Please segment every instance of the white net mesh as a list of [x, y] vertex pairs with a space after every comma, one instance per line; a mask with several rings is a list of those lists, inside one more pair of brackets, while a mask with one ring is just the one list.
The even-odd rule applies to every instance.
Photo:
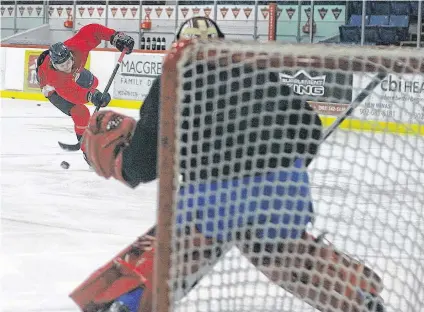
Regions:
[[[174, 160], [174, 164], [162, 160], [159, 218], [162, 243], [172, 248], [159, 248], [159, 258], [170, 258], [170, 268], [159, 267], [170, 288], [158, 290], [159, 300], [170, 301], [168, 311], [315, 311], [387, 311], [418, 312], [424, 309], [424, 135], [423, 59], [419, 50], [389, 50], [355, 47], [262, 44], [230, 42], [220, 43], [212, 42], [178, 47], [165, 61], [162, 87], [161, 156]], [[331, 125], [351, 107], [355, 107], [348, 118], [332, 133]], [[315, 238], [326, 231], [330, 243]], [[164, 227], [163, 219], [168, 219], [171, 228]]]

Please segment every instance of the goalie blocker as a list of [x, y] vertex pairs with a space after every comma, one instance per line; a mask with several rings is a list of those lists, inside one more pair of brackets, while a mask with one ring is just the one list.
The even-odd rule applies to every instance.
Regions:
[[[190, 152], [198, 156], [204, 166], [194, 171], [201, 164], [186, 161], [181, 157], [180, 168], [183, 173], [183, 182], [179, 190], [179, 196], [196, 195], [196, 201], [180, 201], [177, 205], [176, 222], [182, 241], [174, 252], [184, 255], [186, 265], [179, 274], [184, 281], [173, 295], [173, 300], [180, 300], [195, 285], [230, 248], [236, 246], [251, 263], [274, 283], [322, 311], [331, 307], [331, 311], [385, 311], [379, 295], [383, 287], [380, 278], [368, 267], [324, 242], [322, 238], [317, 239], [306, 232], [306, 226], [313, 221], [314, 215], [306, 164], [316, 155], [322, 135], [322, 125], [319, 117], [303, 99], [291, 96], [289, 87], [278, 85], [278, 71], [265, 76], [248, 65], [224, 72], [219, 64], [211, 62], [196, 64], [188, 75], [201, 75], [206, 79], [196, 79], [196, 85], [186, 84], [183, 89], [193, 91], [184, 100], [184, 104], [195, 100], [204, 104], [203, 110], [216, 111], [215, 118], [201, 120], [195, 117], [196, 109], [183, 109], [182, 115], [193, 122], [182, 123], [183, 129], [181, 155], [186, 155], [188, 141], [206, 139], [201, 151], [193, 148]], [[140, 110], [140, 119], [137, 123], [130, 117], [110, 111], [98, 112], [91, 121], [83, 139], [89, 161], [98, 174], [106, 178], [114, 177], [132, 187], [157, 179], [159, 121], [161, 82], [160, 77], [154, 83]], [[131, 312], [152, 310], [152, 279], [155, 232], [154, 228], [91, 276], [70, 295], [83, 311], [114, 311], [119, 308]], [[214, 34], [218, 37], [223, 37], [213, 21], [203, 17], [192, 19], [184, 23], [180, 30], [186, 29], [190, 37]], [[258, 141], [273, 142], [271, 151], [261, 145], [242, 153], [244, 145]], [[181, 41], [174, 44], [169, 58], [190, 45], [191, 41]], [[252, 104], [249, 109], [235, 110], [242, 99], [235, 94], [244, 94]], [[208, 165], [219, 167], [221, 163], [230, 164], [218, 170], [208, 170]], [[226, 122], [235, 118], [238, 126], [237, 131]], [[203, 130], [213, 126], [215, 134]], [[233, 134], [234, 138], [229, 140], [224, 134]], [[227, 81], [241, 81], [228, 86]], [[194, 25], [200, 26], [200, 30], [191, 30]], [[221, 81], [219, 90], [214, 86]], [[229, 154], [222, 150], [234, 151]], [[242, 90], [255, 90], [248, 93]]]

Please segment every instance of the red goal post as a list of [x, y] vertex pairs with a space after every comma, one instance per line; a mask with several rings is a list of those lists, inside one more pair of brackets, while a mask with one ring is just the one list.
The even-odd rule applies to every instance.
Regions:
[[[329, 45], [307, 45], [227, 41], [219, 42], [207, 42], [182, 41], [175, 43], [164, 60], [161, 81], [161, 114], [159, 148], [159, 189], [157, 223], [157, 249], [155, 261], [154, 300], [154, 312], [170, 312], [174, 305], [171, 285], [174, 281], [171, 272], [173, 265], [184, 267], [183, 263], [173, 263], [172, 254], [176, 245], [182, 246], [176, 235], [176, 207], [179, 197], [178, 191], [180, 179], [179, 156], [180, 143], [179, 138], [180, 116], [179, 105], [183, 100], [182, 89], [183, 79], [196, 79], [196, 77], [184, 78], [186, 73], [184, 66], [189, 62], [211, 62], [228, 69], [241, 64], [248, 64], [255, 69], [275, 72], [288, 71], [294, 73], [303, 69], [309, 72], [324, 72], [328, 75], [350, 75], [354, 73], [382, 73], [404, 75], [421, 75], [424, 71], [424, 59], [416, 49], [353, 47]], [[404, 280], [413, 279], [412, 285], [420, 287], [409, 304], [424, 304], [424, 266], [418, 256], [413, 264], [419, 275], [416, 279], [401, 262], [402, 269], [409, 273]], [[417, 205], [424, 205], [424, 200], [418, 192], [413, 197], [414, 202], [408, 203], [415, 216], [424, 220], [424, 212], [417, 210]], [[411, 175], [409, 179], [416, 189], [423, 191], [424, 175], [420, 173], [406, 173]], [[391, 181], [392, 170], [401, 170], [401, 166], [386, 164], [388, 171], [379, 173]], [[352, 87], [346, 79], [345, 85], [331, 81], [331, 85], [345, 92], [352, 91]], [[332, 225], [338, 222], [344, 223], [331, 215], [324, 213], [319, 213], [316, 218], [327, 218]], [[383, 265], [379, 266], [376, 260], [376, 269], [384, 278], [392, 274]], [[415, 160], [413, 166], [418, 169], [424, 152], [414, 151]], [[360, 148], [360, 146], [342, 146], [340, 153], [347, 157], [352, 148]], [[424, 234], [414, 222], [417, 231], [416, 236], [424, 247]], [[370, 144], [382, 144], [379, 138], [370, 134]], [[402, 107], [402, 103], [395, 103], [404, 114], [410, 114], [410, 111]], [[346, 246], [337, 246], [342, 249], [352, 248], [350, 239], [346, 238]], [[423, 137], [418, 136], [412, 141], [423, 146]], [[364, 170], [374, 170], [370, 164], [360, 163]], [[343, 202], [346, 206], [345, 214], [356, 208]], [[390, 231], [397, 232], [390, 220], [388, 227]], [[355, 94], [360, 94], [366, 88], [362, 84]], [[390, 294], [400, 295], [397, 289], [389, 289]], [[328, 99], [329, 103], [339, 100], [332, 95]], [[393, 151], [394, 156], [404, 158], [401, 153]], [[320, 159], [318, 166], [326, 163], [326, 159]], [[368, 224], [363, 224], [364, 230], [369, 231]], [[373, 94], [375, 90], [368, 90], [366, 95]], [[400, 247], [393, 247], [393, 252]], [[419, 125], [419, 120], [413, 120]], [[193, 247], [194, 243], [187, 245]], [[352, 179], [358, 179], [355, 175]], [[401, 119], [396, 121], [402, 123]]]

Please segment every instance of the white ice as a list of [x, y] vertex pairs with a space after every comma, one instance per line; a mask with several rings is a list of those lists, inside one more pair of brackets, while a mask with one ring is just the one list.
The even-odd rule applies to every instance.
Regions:
[[[2, 243], [1, 270], [2, 297], [0, 305], [5, 312], [50, 311], [78, 311], [75, 305], [68, 297], [69, 292], [85, 279], [90, 273], [111, 258], [155, 222], [156, 204], [156, 184], [152, 183], [133, 190], [114, 180], [104, 180], [88, 169], [81, 152], [65, 152], [59, 148], [57, 141], [76, 143], [76, 138], [73, 132], [72, 120], [47, 102], [40, 102], [2, 99], [1, 108], [1, 236]], [[61, 161], [66, 161], [71, 165], [68, 170], [61, 169]], [[121, 110], [130, 115], [137, 116], [137, 110]]]
[[[154, 224], [156, 216], [156, 182], [149, 183], [133, 190], [114, 180], [104, 180], [89, 170], [80, 152], [64, 152], [59, 147], [56, 141], [75, 142], [72, 121], [47, 102], [1, 99], [1, 256], [0, 260], [1, 284], [0, 312], [44, 312], [79, 311], [68, 297], [69, 293], [91, 273]], [[382, 295], [389, 307], [388, 312], [424, 312], [424, 305], [424, 142], [423, 137], [359, 133], [338, 131], [321, 149], [321, 156], [313, 164], [311, 176], [317, 219], [314, 231], [329, 230], [331, 239], [337, 247], [363, 259], [380, 274], [384, 281], [385, 289]], [[313, 311], [309, 307], [268, 282], [251, 268], [243, 273], [239, 267], [249, 268], [249, 264], [233, 252], [214, 269], [245, 275], [245, 283], [242, 288], [224, 290], [216, 281], [220, 274], [211, 275], [203, 280], [200, 286], [213, 288], [210, 296], [235, 294], [234, 306], [240, 302], [254, 306], [263, 303], [257, 299], [260, 293], [271, 295], [274, 300], [265, 303], [274, 307], [274, 311]], [[65, 160], [71, 164], [69, 170], [62, 169], [59, 164]], [[120, 110], [136, 118], [137, 110]], [[217, 303], [212, 300], [209, 308], [216, 311]]]

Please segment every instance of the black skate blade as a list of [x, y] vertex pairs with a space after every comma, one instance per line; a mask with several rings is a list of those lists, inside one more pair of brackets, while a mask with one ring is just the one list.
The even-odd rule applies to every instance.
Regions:
[[81, 147], [79, 142], [75, 144], [68, 144], [60, 142], [58, 142], [59, 146], [64, 150], [69, 151], [76, 151], [80, 150], [80, 146]]

